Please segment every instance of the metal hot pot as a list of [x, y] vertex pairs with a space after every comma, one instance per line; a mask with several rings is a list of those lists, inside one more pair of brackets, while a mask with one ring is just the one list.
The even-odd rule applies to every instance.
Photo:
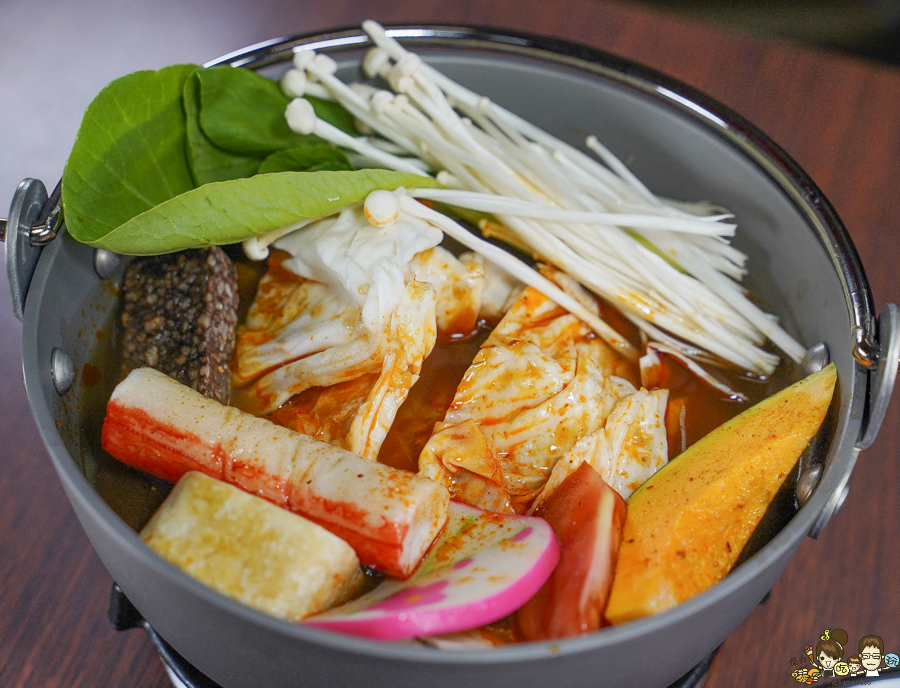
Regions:
[[[224, 597], [191, 579], [146, 548], [136, 535], [149, 507], [123, 497], [115, 482], [134, 480], [105, 470], [97, 437], [104, 400], [84, 373], [86, 366], [102, 366], [118, 312], [118, 285], [124, 260], [73, 241], [59, 225], [58, 198], [36, 180], [24, 180], [16, 194], [7, 225], [6, 251], [14, 308], [23, 319], [25, 383], [33, 414], [72, 506], [102, 561], [136, 607], [163, 638], [200, 671], [226, 688], [309, 686], [531, 686], [666, 686], [710, 654], [764, 597], [807, 535], [816, 536], [840, 505], [858, 452], [872, 442], [885, 412], [896, 373], [900, 335], [897, 306], [889, 303], [877, 319], [862, 266], [844, 227], [824, 197], [797, 164], [753, 126], [708, 97], [676, 81], [618, 57], [561, 41], [461, 27], [402, 27], [389, 32], [457, 80], [577, 146], [594, 132], [651, 188], [664, 196], [689, 200], [711, 199], [735, 213], [740, 227], [736, 243], [749, 257], [748, 289], [806, 346], [814, 345], [805, 364], [815, 368], [830, 354], [839, 371], [839, 389], [820, 450], [802, 463], [796, 494], [802, 507], [770, 541], [711, 590], [663, 614], [577, 638], [509, 646], [489, 651], [447, 652], [413, 644], [372, 642], [328, 633], [271, 618]], [[307, 46], [330, 53], [346, 76], [354, 75], [368, 41], [358, 30], [274, 40], [213, 61], [254, 68], [276, 77], [287, 68], [295, 46]], [[635, 662], [636, 647], [654, 648], [653, 656]]]

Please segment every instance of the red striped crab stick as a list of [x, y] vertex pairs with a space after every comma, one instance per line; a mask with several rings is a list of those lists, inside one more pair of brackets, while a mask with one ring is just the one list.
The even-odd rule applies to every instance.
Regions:
[[225, 481], [312, 520], [347, 541], [354, 548], [362, 563], [403, 579], [412, 572], [447, 520], [449, 496], [445, 488], [428, 479], [360, 458], [353, 453], [213, 401], [155, 370], [143, 368], [132, 371], [116, 388], [108, 404], [102, 432], [102, 447], [119, 461], [173, 483], [191, 469]]

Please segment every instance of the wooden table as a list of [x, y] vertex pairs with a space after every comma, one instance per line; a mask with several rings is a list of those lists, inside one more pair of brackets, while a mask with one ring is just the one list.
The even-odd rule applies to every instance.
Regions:
[[[144, 5], [101, 0], [76, 10], [54, 0], [15, 1], [0, 7], [0, 23], [5, 26], [0, 82], [4, 96], [0, 177], [7, 200], [22, 176], [38, 176], [52, 187], [58, 177], [84, 106], [106, 81], [137, 68], [157, 68], [172, 62], [201, 61], [269, 37], [355, 24], [368, 17], [390, 22], [438, 22], [488, 25], [556, 36], [617, 53], [668, 73], [710, 94], [750, 119], [794, 156], [830, 198], [848, 227], [866, 267], [877, 304], [900, 301], [897, 262], [900, 255], [900, 71], [740, 35], [706, 25], [627, 6], [581, 0], [498, 2], [437, 1], [285, 3], [276, 0], [170, 0]], [[5, 279], [0, 287], [0, 385], [0, 445], [3, 453], [0, 487], [0, 686], [11, 688], [163, 687], [169, 685], [157, 656], [143, 632], [116, 633], [107, 625], [106, 612], [111, 580], [82, 533], [65, 498], [32, 421], [21, 382], [21, 327], [10, 311]], [[793, 685], [790, 661], [827, 628], [843, 627], [853, 640], [867, 633], [880, 633], [892, 652], [900, 649], [897, 541], [900, 536], [900, 415], [893, 403], [875, 444], [863, 454], [852, 477], [849, 499], [818, 541], [807, 540], [764, 603], [722, 645], [706, 687]], [[654, 648], [641, 648], [641, 654], [652, 656]]]

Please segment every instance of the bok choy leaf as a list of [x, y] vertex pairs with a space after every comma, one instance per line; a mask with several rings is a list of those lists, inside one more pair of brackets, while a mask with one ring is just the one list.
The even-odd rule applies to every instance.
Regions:
[[[370, 190], [408, 185], [411, 175], [372, 171], [356, 174], [343, 152], [315, 136], [295, 134], [287, 125], [283, 114], [289, 101], [276, 84], [256, 73], [231, 67], [203, 68], [189, 64], [133, 73], [116, 80], [101, 91], [87, 109], [63, 174], [63, 208], [68, 231], [77, 240], [124, 254], [158, 254], [194, 247], [239, 241], [306, 218], [318, 216], [362, 200]], [[318, 115], [353, 133], [352, 118], [339, 104], [310, 100]], [[316, 171], [341, 171], [349, 176], [312, 176]], [[309, 171], [301, 177], [270, 174], [285, 171]], [[259, 171], [266, 174], [251, 182]]]
[[349, 171], [354, 169], [346, 155], [340, 150], [323, 142], [322, 143], [296, 147], [275, 152], [266, 158], [260, 166], [258, 172], [262, 174], [285, 171], [310, 171], [328, 170], [337, 171], [342, 170]]
[[124, 254], [143, 255], [159, 254], [216, 244], [234, 243], [309, 219], [328, 215], [349, 205], [362, 202], [375, 189], [395, 189], [401, 186], [440, 186], [435, 180], [407, 173], [385, 170], [367, 169], [353, 171], [281, 172], [207, 184], [169, 199], [128, 220], [116, 228], [86, 242], [93, 246]]
[[196, 72], [185, 81], [183, 96], [186, 119], [186, 130], [189, 162], [196, 185], [251, 176], [257, 172], [262, 161], [259, 157], [243, 155], [221, 148], [212, 142], [202, 129], [200, 122], [201, 103], [200, 92], [200, 80]]
[[194, 65], [175, 65], [156, 71], [139, 71], [113, 81], [103, 89], [87, 108], [63, 173], [62, 196], [66, 225], [73, 238], [89, 243], [96, 242], [120, 225], [155, 206], [195, 187], [188, 159], [183, 94], [185, 81], [198, 68]]

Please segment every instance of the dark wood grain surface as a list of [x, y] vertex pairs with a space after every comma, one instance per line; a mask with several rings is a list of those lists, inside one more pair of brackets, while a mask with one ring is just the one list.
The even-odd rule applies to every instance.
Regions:
[[[385, 23], [417, 21], [490, 25], [561, 37], [623, 55], [670, 74], [705, 91], [750, 119], [786, 149], [809, 173], [833, 203], [851, 233], [867, 271], [877, 306], [900, 301], [900, 185], [900, 71], [728, 32], [711, 26], [625, 6], [584, 0], [496, 2], [424, 0], [391, 3], [338, 0], [322, 3], [267, 0], [124, 2], [101, 0], [80, 3], [10, 0], [0, 4], [0, 90], [4, 99], [0, 124], [0, 202], [7, 203], [19, 179], [36, 175], [52, 186], [58, 177], [85, 105], [108, 80], [138, 68], [157, 68], [173, 62], [202, 61], [270, 37], [356, 24], [369, 16]], [[164, 687], [170, 684], [154, 651], [142, 631], [114, 632], [105, 621], [111, 580], [80, 530], [32, 422], [21, 380], [21, 328], [9, 308], [5, 280], [0, 288], [0, 573], [0, 685], [4, 688]], [[849, 500], [818, 541], [807, 540], [763, 604], [723, 644], [705, 686], [793, 686], [791, 661], [826, 628], [843, 627], [853, 640], [869, 632], [883, 635], [889, 651], [900, 651], [900, 595], [898, 588], [900, 521], [900, 415], [894, 400], [875, 445], [862, 454], [851, 480]], [[641, 661], [652, 661], [653, 648], [640, 648]]]

